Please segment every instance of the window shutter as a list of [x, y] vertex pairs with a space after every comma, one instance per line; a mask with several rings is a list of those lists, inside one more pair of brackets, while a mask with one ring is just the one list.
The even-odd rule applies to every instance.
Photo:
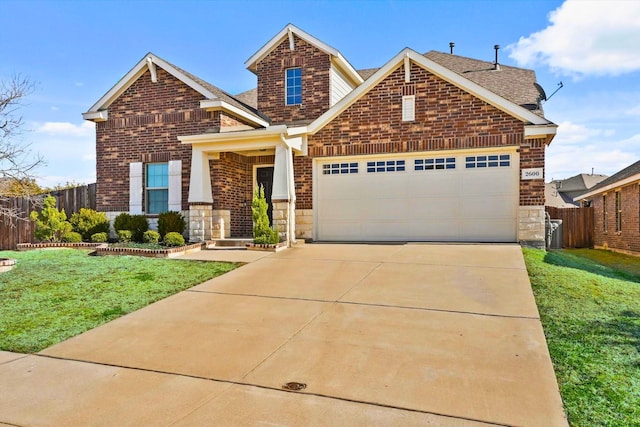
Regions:
[[169, 211], [175, 211], [180, 212], [182, 209], [182, 179], [181, 160], [168, 161], [169, 186], [168, 191], [168, 207]]
[[130, 194], [129, 207], [130, 214], [142, 214], [142, 203], [144, 186], [143, 183], [143, 162], [134, 162], [130, 164], [130, 174], [129, 178], [130, 184], [129, 196]]
[[402, 96], [402, 121], [415, 121], [415, 95], [410, 95], [408, 96]]

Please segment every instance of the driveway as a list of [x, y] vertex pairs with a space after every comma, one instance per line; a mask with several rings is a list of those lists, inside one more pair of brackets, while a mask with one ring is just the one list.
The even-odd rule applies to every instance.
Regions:
[[[566, 425], [558, 389], [520, 248], [516, 245], [457, 245], [449, 244], [367, 245], [313, 244], [258, 258], [245, 266], [33, 355], [0, 353], [0, 425], [286, 425], [456, 425]], [[191, 257], [224, 257], [225, 252], [208, 251]], [[305, 387], [295, 392], [283, 389], [286, 383], [301, 383]]]

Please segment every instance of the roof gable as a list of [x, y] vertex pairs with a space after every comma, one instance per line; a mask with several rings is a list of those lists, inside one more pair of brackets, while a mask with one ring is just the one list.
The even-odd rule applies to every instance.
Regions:
[[268, 125], [268, 119], [263, 116], [254, 108], [241, 102], [215, 86], [149, 52], [83, 115], [84, 120], [104, 121], [108, 118], [107, 108], [138, 79], [148, 70], [151, 72], [152, 79], [156, 79], [156, 65], [199, 93], [205, 98], [201, 106], [204, 108], [214, 104], [216, 108], [225, 109], [254, 123], [263, 126]]
[[513, 102], [468, 79], [446, 67], [428, 58], [409, 48], [406, 48], [367, 78], [367, 80], [308, 126], [309, 133], [314, 134], [354, 103], [370, 90], [407, 61], [414, 63], [442, 79], [467, 92], [523, 122], [536, 128], [535, 131], [526, 132], [526, 136], [555, 135], [557, 126], [544, 118]]
[[282, 43], [282, 41], [288, 38], [291, 45], [293, 45], [293, 37], [294, 35], [329, 55], [330, 55], [333, 63], [352, 80], [357, 84], [363, 83], [363, 79], [360, 75], [338, 50], [325, 43], [302, 30], [292, 24], [288, 24], [270, 40], [264, 45], [245, 62], [246, 68], [255, 73], [257, 68], [257, 63], [267, 56], [270, 52]]

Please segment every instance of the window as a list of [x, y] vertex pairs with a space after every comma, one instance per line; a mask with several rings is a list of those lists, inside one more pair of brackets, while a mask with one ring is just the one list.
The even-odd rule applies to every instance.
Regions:
[[375, 161], [367, 162], [367, 173], [386, 172], [401, 172], [405, 171], [405, 160], [390, 160], [386, 161]]
[[607, 220], [607, 199], [606, 194], [602, 196], [602, 200], [603, 218], [602, 216], [603, 222], [603, 232], [607, 232], [608, 231]]
[[291, 68], [286, 70], [286, 82], [285, 86], [286, 90], [286, 105], [297, 105], [302, 103], [302, 91], [301, 72], [301, 68]]
[[620, 190], [615, 193], [615, 212], [616, 228], [616, 232], [621, 232], [622, 230], [622, 211], [621, 194]]
[[145, 176], [146, 214], [157, 214], [168, 211], [169, 187], [169, 178], [168, 163], [148, 163], [145, 168]]
[[455, 158], [431, 158], [427, 159], [414, 159], [414, 170], [418, 171], [437, 170], [451, 169], [455, 169]]
[[323, 164], [323, 175], [348, 174], [358, 174], [358, 163], [335, 163], [333, 164]]
[[468, 169], [473, 168], [510, 167], [510, 155], [484, 155], [482, 156], [467, 156], [465, 159], [466, 168]]
[[411, 95], [409, 96], [402, 96], [402, 121], [415, 121], [415, 95]]

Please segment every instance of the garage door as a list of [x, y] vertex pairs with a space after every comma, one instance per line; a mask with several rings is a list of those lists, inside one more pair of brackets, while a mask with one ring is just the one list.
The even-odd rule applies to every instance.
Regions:
[[516, 242], [519, 172], [519, 160], [516, 151], [505, 152], [482, 152], [451, 155], [416, 154], [379, 157], [356, 157], [316, 160], [314, 167], [314, 195], [316, 239], [330, 241], [443, 241]]

